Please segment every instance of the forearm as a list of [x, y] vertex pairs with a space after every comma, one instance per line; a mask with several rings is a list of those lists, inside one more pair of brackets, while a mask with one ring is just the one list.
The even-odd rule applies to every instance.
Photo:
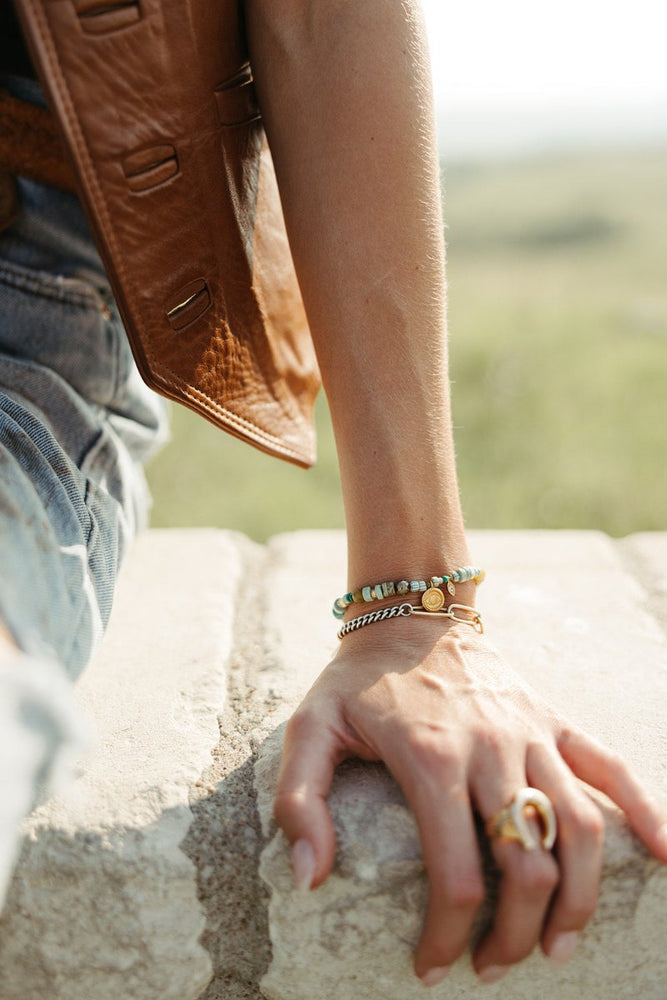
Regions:
[[247, 0], [249, 42], [260, 103], [275, 162], [291, 245], [330, 404], [339, 455], [348, 530], [351, 584], [445, 571], [468, 561], [457, 489], [449, 405], [446, 347], [444, 248], [429, 69], [419, 6], [390, 0], [365, 0], [364, 4]]

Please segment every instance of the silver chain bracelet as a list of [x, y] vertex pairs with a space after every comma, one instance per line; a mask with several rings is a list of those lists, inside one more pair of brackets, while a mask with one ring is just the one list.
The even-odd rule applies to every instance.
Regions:
[[[481, 634], [484, 630], [481, 614], [474, 608], [465, 605], [453, 604], [442, 610], [431, 612], [425, 610], [421, 607], [404, 603], [389, 607], [354, 618], [341, 627], [337, 634], [339, 639], [350, 633], [373, 623], [397, 617], [422, 616], [430, 618], [446, 618], [451, 621], [469, 625]], [[470, 617], [462, 617], [456, 612], [466, 612]]]

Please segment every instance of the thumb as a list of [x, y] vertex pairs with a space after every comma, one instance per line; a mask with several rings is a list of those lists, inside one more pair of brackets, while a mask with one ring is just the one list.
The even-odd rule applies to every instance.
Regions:
[[320, 717], [302, 707], [292, 718], [287, 727], [276, 796], [274, 803], [274, 817], [292, 846], [292, 860], [296, 886], [302, 889], [313, 888], [323, 882], [331, 871], [335, 855], [335, 832], [326, 799], [329, 791], [335, 766], [348, 754], [342, 753], [339, 742]]

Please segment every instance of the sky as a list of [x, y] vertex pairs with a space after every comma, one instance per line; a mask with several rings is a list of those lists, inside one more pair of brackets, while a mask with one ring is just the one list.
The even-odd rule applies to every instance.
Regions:
[[594, 136], [619, 132], [637, 137], [658, 132], [667, 138], [667, 3], [663, 0], [561, 0], [557, 3], [535, 0], [462, 0], [423, 0], [429, 33], [436, 101], [454, 144], [476, 129], [493, 132], [492, 122], [499, 118], [520, 134], [536, 129], [538, 134], [591, 131]]

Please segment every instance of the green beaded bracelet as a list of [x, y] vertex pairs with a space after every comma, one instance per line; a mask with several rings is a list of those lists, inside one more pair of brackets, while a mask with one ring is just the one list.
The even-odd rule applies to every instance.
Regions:
[[436, 611], [444, 606], [445, 598], [442, 590], [444, 586], [450, 595], [455, 596], [455, 584], [460, 584], [472, 580], [477, 584], [481, 583], [485, 575], [484, 570], [475, 566], [464, 566], [454, 570], [449, 574], [431, 576], [428, 580], [401, 580], [397, 582], [388, 581], [376, 584], [367, 585], [345, 594], [334, 601], [332, 614], [338, 619], [342, 619], [347, 608], [353, 604], [371, 603], [375, 600], [381, 600], [394, 595], [422, 594], [422, 604], [427, 610]]

